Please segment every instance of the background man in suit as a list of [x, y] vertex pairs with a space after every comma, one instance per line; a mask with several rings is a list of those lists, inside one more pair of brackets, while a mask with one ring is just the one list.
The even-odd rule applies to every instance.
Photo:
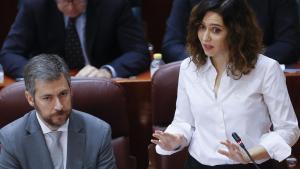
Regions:
[[147, 44], [145, 40], [141, 26], [137, 20], [132, 14], [130, 3], [126, 0], [116, 0], [112, 1], [102, 0], [24, 0], [19, 12], [3, 46], [0, 57], [0, 64], [2, 64], [6, 73], [13, 77], [22, 77], [23, 69], [29, 58], [41, 53], [52, 53], [62, 56], [71, 69], [76, 69], [80, 70], [77, 76], [100, 77], [128, 77], [142, 72], [148, 68], [150, 58], [148, 57]]
[[[264, 34], [263, 37], [263, 42], [265, 46], [264, 56], [265, 55], [272, 58], [283, 64], [290, 64], [297, 61], [299, 53], [298, 49], [299, 47], [299, 36], [297, 33], [298, 19], [297, 8], [297, 4], [295, 0], [249, 0], [247, 1], [254, 11], [259, 24]], [[187, 30], [187, 25], [192, 8], [202, 0], [174, 0], [173, 3], [171, 12], [167, 22], [167, 26], [162, 48], [164, 55], [164, 60], [167, 62], [182, 60], [188, 56], [188, 55], [185, 49]]]
[[95, 169], [115, 169], [116, 167], [111, 145], [111, 130], [109, 125], [103, 121], [91, 115], [76, 110], [72, 110], [71, 105], [71, 92], [70, 79], [67, 66], [61, 58], [56, 55], [50, 55], [42, 54], [32, 58], [25, 67], [24, 75], [26, 88], [25, 95], [27, 100], [35, 109], [22, 117], [2, 128], [0, 132], [0, 141], [1, 145], [0, 160], [0, 169], [33, 169], [37, 168], [50, 169], [80, 169], [84, 168]]

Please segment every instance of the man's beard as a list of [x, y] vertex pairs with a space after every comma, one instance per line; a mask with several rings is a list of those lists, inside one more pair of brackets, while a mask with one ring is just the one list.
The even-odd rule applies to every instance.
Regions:
[[[47, 122], [45, 123], [51, 126], [51, 127], [58, 128], [64, 124], [66, 122], [70, 115], [71, 110], [67, 110], [63, 111], [65, 110], [58, 111], [53, 114], [46, 116], [46, 117], [41, 114], [41, 110], [40, 109], [38, 105], [37, 107], [36, 103], [34, 106], [41, 119], [45, 122]], [[64, 121], [62, 123], [58, 123], [53, 121], [53, 116], [61, 116], [64, 115], [65, 117]]]

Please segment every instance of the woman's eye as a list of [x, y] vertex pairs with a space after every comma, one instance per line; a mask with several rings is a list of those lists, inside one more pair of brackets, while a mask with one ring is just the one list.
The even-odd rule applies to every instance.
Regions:
[[212, 32], [217, 34], [217, 33], [221, 32], [221, 29], [216, 27], [213, 27], [212, 30]]

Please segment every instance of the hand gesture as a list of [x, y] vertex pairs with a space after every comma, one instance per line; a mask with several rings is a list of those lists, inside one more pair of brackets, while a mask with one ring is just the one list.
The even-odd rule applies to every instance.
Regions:
[[157, 139], [151, 139], [151, 142], [155, 144], [160, 146], [163, 149], [169, 151], [173, 151], [179, 149], [183, 144], [184, 146], [185, 141], [184, 137], [181, 135], [177, 135], [163, 132], [163, 131], [156, 130], [153, 134], [152, 136], [156, 138]]
[[250, 159], [249, 159], [244, 151], [245, 150], [241, 150], [238, 145], [235, 144], [230, 142], [229, 140], [224, 141], [226, 142], [222, 141], [221, 140], [221, 144], [225, 145], [228, 149], [228, 151], [220, 150], [218, 150], [219, 153], [225, 156], [226, 156], [232, 160], [236, 161], [240, 163], [245, 164], [249, 163]]

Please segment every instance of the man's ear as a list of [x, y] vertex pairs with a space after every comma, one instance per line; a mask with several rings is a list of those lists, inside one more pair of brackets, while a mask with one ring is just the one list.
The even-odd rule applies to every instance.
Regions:
[[25, 91], [25, 96], [29, 104], [33, 107], [34, 107], [34, 97], [29, 93], [31, 92]]

